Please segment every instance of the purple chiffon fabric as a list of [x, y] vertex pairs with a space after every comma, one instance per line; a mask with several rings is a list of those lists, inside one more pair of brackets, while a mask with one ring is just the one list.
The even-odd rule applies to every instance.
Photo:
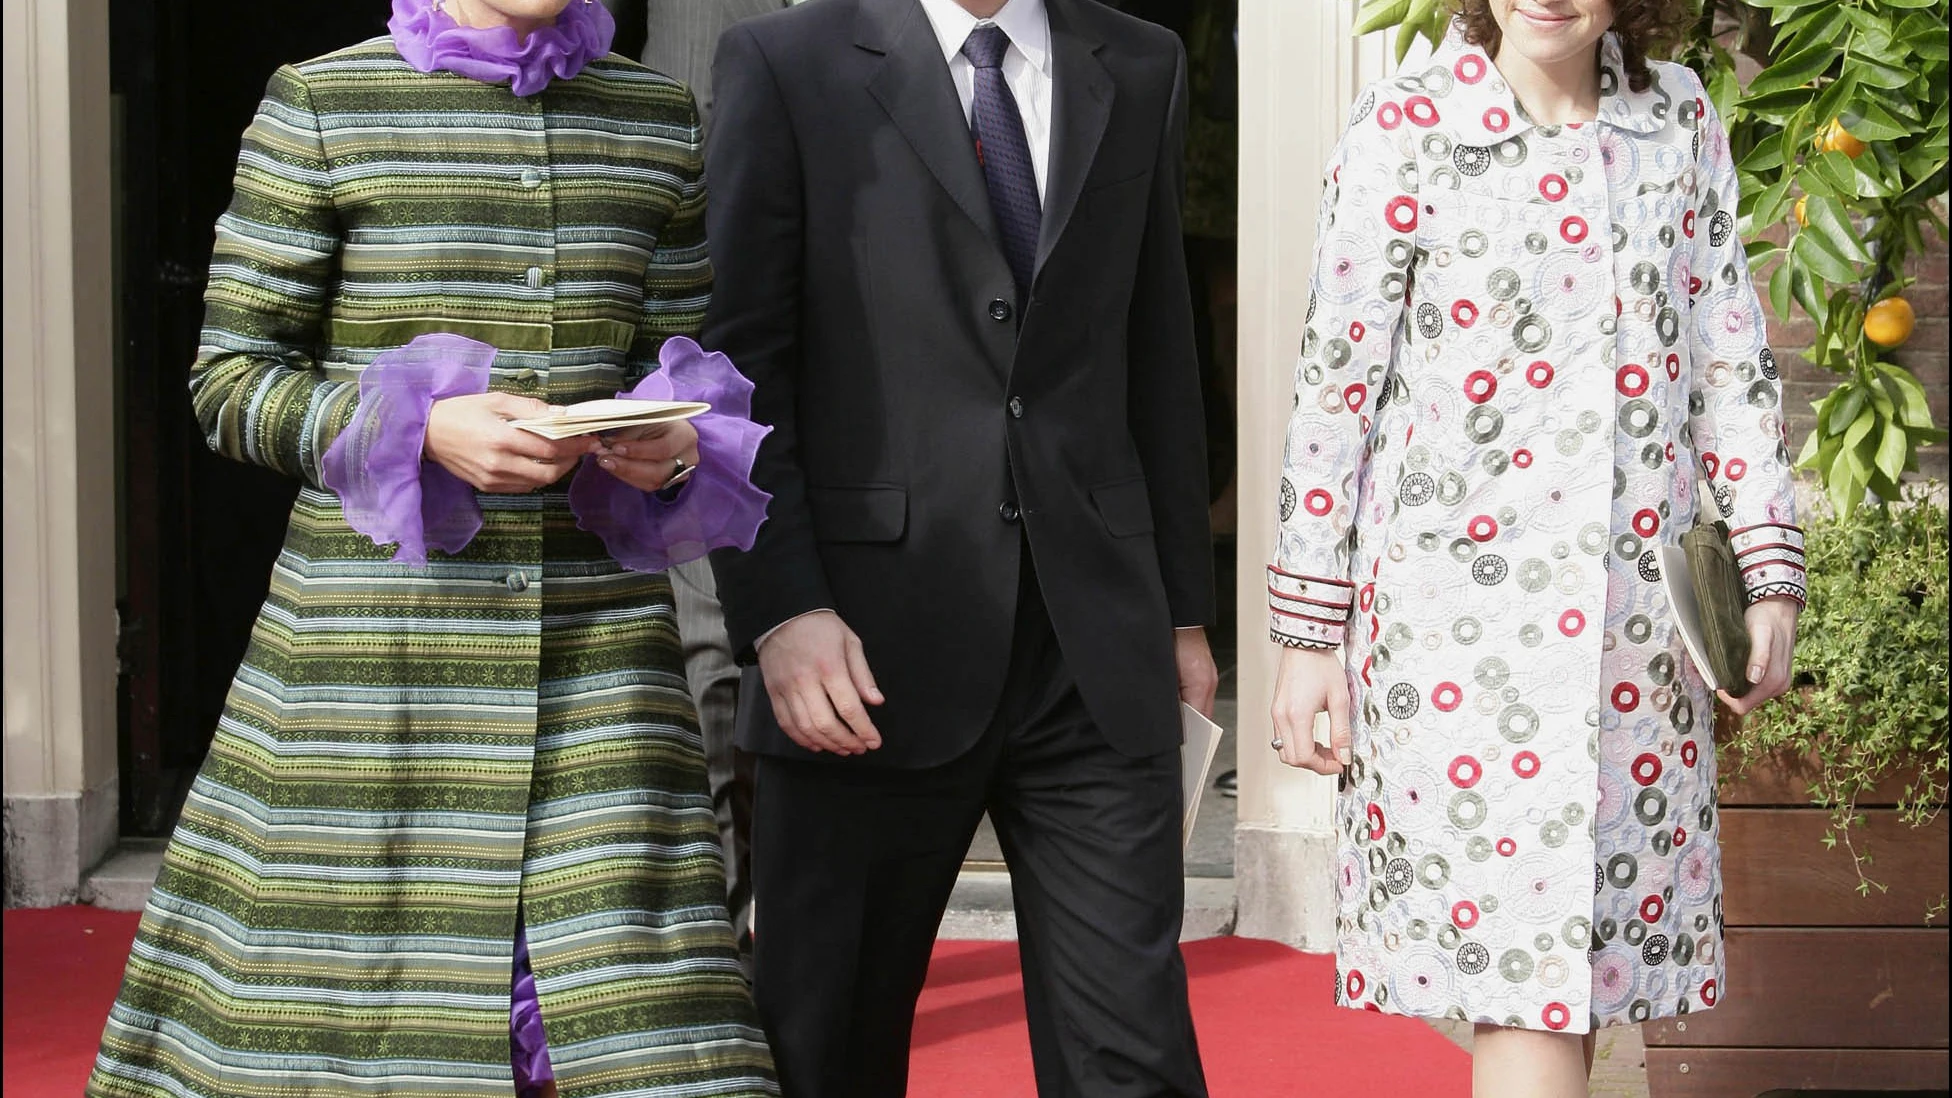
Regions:
[[518, 1098], [541, 1094], [541, 1085], [553, 1081], [555, 1077], [548, 1050], [524, 926], [518, 923], [514, 954], [510, 1034], [511, 1060]]
[[585, 458], [569, 489], [569, 500], [581, 528], [600, 537], [614, 558], [630, 570], [656, 572], [701, 558], [714, 548], [750, 549], [772, 496], [752, 484], [750, 475], [760, 442], [772, 429], [750, 421], [752, 385], [722, 353], [707, 353], [694, 340], [676, 335], [663, 342], [659, 367], [621, 398], [709, 402], [713, 410], [690, 420], [698, 435], [699, 462], [694, 473], [672, 498], [639, 490], [604, 471], [593, 456]]
[[495, 349], [487, 344], [446, 332], [422, 335], [401, 348], [380, 354], [359, 374], [360, 401], [351, 422], [328, 449], [321, 463], [321, 482], [340, 496], [347, 524], [379, 545], [398, 543], [392, 560], [424, 567], [430, 547], [452, 555], [464, 548], [481, 529], [482, 515], [472, 487], [437, 464], [421, 460], [428, 416], [435, 400], [487, 391]]
[[445, 71], [489, 83], [509, 83], [514, 96], [525, 97], [540, 91], [553, 79], [574, 77], [592, 60], [610, 52], [616, 23], [605, 5], [584, 0], [573, 0], [557, 17], [553, 25], [539, 27], [522, 40], [511, 27], [463, 27], [431, 0], [394, 0], [388, 26], [402, 59], [421, 72]]

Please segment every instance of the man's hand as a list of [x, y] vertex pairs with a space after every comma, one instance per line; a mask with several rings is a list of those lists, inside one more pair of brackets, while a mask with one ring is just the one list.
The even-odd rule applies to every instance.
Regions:
[[[1347, 675], [1341, 651], [1284, 646], [1278, 666], [1272, 717], [1281, 757], [1284, 763], [1325, 775], [1336, 775], [1352, 762], [1352, 706]], [[1330, 744], [1317, 744], [1314, 733], [1317, 715], [1325, 711], [1329, 714]]]
[[856, 755], [881, 747], [881, 736], [868, 716], [867, 707], [884, 703], [865, 658], [862, 642], [835, 612], [815, 612], [790, 620], [763, 639], [758, 654], [762, 677], [779, 724], [793, 742], [809, 751]]
[[1211, 721], [1219, 677], [1203, 627], [1175, 629], [1175, 655], [1180, 699]]
[[1792, 660], [1800, 605], [1790, 598], [1763, 598], [1745, 610], [1745, 621], [1751, 638], [1752, 650], [1747, 669], [1747, 677], [1752, 687], [1742, 698], [1733, 698], [1725, 691], [1717, 691], [1721, 702], [1732, 712], [1740, 716], [1785, 693], [1791, 682]]
[[510, 420], [548, 415], [551, 407], [539, 400], [506, 393], [491, 392], [440, 399], [430, 406], [422, 454], [480, 491], [501, 494], [525, 493], [554, 483], [562, 478], [581, 457], [597, 448], [596, 440], [583, 437], [552, 441], [508, 425]]

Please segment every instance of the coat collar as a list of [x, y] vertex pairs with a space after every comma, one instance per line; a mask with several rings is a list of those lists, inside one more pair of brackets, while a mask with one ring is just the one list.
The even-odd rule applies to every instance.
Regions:
[[[1440, 125], [1452, 131], [1461, 144], [1494, 145], [1538, 126], [1519, 103], [1483, 48], [1463, 41], [1460, 27], [1455, 26], [1422, 74], [1408, 74], [1397, 82], [1408, 90], [1422, 91], [1435, 100]], [[1668, 124], [1674, 108], [1672, 91], [1664, 87], [1658, 67], [1647, 90], [1636, 93], [1628, 84], [1617, 35], [1609, 31], [1600, 42], [1601, 98], [1597, 121], [1613, 128], [1640, 134], [1654, 134]], [[1433, 107], [1429, 101], [1416, 105], [1414, 94], [1398, 106], [1413, 123], [1419, 110]]]

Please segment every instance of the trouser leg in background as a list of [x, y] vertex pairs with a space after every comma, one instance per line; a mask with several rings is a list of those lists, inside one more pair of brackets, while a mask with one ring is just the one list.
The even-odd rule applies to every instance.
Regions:
[[1040, 669], [1036, 678], [1007, 693], [1000, 742], [986, 800], [1011, 876], [1039, 1098], [1204, 1098], [1207, 1093], [1188, 1001], [1187, 978], [1178, 943], [1184, 904], [1179, 751], [1134, 758], [1112, 748], [1089, 715], [1064, 660], [1027, 566], [1012, 661]]
[[727, 905], [735, 937], [743, 954], [751, 950], [752, 881], [750, 847], [753, 788], [753, 758], [735, 747], [734, 736], [740, 674], [732, 655], [710, 561], [702, 559], [670, 569], [688, 682], [699, 718], [710, 785], [724, 854], [728, 893]]

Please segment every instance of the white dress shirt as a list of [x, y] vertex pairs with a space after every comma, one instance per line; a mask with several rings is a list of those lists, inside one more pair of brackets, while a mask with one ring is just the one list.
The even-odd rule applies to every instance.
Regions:
[[919, 0], [939, 41], [961, 101], [966, 121], [971, 118], [974, 93], [975, 67], [960, 51], [972, 31], [984, 23], [993, 23], [1012, 41], [1001, 63], [1004, 79], [1019, 108], [1041, 201], [1045, 194], [1051, 146], [1053, 90], [1051, 36], [1044, 0], [1008, 0], [991, 20], [979, 20], [953, 0]]

